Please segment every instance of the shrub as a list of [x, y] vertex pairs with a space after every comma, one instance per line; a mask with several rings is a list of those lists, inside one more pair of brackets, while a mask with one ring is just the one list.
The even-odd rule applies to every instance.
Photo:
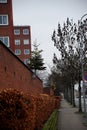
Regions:
[[23, 94], [16, 90], [8, 89], [10, 90], [6, 89], [8, 90], [4, 90], [0, 92], [0, 130], [25, 130], [25, 128], [27, 128], [26, 130], [30, 130], [28, 129], [29, 125], [28, 118], [28, 113], [26, 105], [23, 101]]
[[45, 94], [41, 94], [37, 96], [33, 95], [26, 94], [21, 92], [17, 90], [9, 89], [4, 90], [0, 91], [0, 130], [41, 130], [41, 129], [51, 114], [54, 110], [54, 109], [59, 107], [60, 103], [59, 104], [60, 100], [59, 97], [52, 97]]

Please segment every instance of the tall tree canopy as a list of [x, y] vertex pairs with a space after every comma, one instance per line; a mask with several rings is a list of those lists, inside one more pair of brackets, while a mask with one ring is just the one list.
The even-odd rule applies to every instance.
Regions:
[[58, 26], [57, 33], [55, 30], [53, 33], [52, 39], [54, 43], [54, 46], [56, 46], [56, 48], [60, 51], [61, 55], [61, 59], [58, 59], [56, 56], [56, 54], [54, 54], [54, 58], [53, 61], [55, 65], [56, 63], [57, 68], [61, 70], [61, 74], [64, 76], [65, 74], [65, 78], [66, 76], [68, 80], [67, 81], [67, 82], [71, 80], [69, 79], [72, 78], [74, 83], [75, 79], [77, 79], [76, 76], [76, 72], [77, 74], [76, 70], [78, 69], [79, 63], [78, 64], [79, 60], [79, 54], [77, 42], [76, 43], [77, 37], [77, 26], [74, 22], [73, 24], [73, 20], [69, 20], [69, 19], [68, 17], [66, 21], [63, 25], [63, 28], [59, 23]]
[[[82, 59], [84, 61], [83, 66], [84, 64], [84, 69], [87, 62], [86, 54], [87, 46], [87, 34], [86, 36], [87, 28], [86, 30], [82, 29], [83, 26], [78, 25], [75, 23], [74, 23], [72, 19], [67, 18], [66, 22], [65, 22], [62, 27], [59, 22], [58, 24], [58, 28], [56, 32], [55, 29], [52, 36], [52, 41], [54, 42], [54, 46], [58, 49], [59, 52], [60, 50], [61, 55], [61, 59], [58, 59], [55, 53], [54, 55], [53, 62], [56, 66], [62, 76], [63, 82], [64, 85], [65, 83], [65, 87], [68, 91], [70, 88], [70, 92], [71, 91], [73, 92], [70, 94], [71, 98], [71, 102], [74, 95], [73, 91], [72, 90], [73, 87], [74, 89], [74, 86], [75, 82], [79, 82], [79, 91], [81, 96], [81, 89], [80, 82], [82, 78], [81, 73], [82, 73], [81, 70], [81, 63]], [[80, 53], [82, 52], [81, 49], [83, 49], [83, 55]], [[83, 48], [81, 48], [81, 47], [83, 43]]]

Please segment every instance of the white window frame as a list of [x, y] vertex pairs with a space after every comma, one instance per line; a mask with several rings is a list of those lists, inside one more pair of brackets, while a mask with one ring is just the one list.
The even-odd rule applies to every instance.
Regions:
[[24, 45], [28, 45], [29, 43], [29, 39], [24, 39]]
[[20, 39], [15, 39], [15, 45], [20, 45]]
[[30, 63], [30, 60], [28, 59], [24, 59], [24, 63], [26, 64]]
[[[0, 36], [0, 40], [8, 47], [10, 47], [10, 43], [9, 36]], [[7, 39], [7, 43], [6, 44], [5, 39]]]
[[[8, 25], [8, 15], [6, 14], [0, 14], [1, 20], [0, 26], [1, 25]], [[6, 21], [4, 23], [4, 17], [6, 17]]]
[[20, 35], [20, 29], [14, 29], [14, 34], [16, 35]]
[[30, 50], [28, 49], [24, 49], [24, 54], [26, 55], [30, 54]]
[[21, 50], [20, 49], [16, 49], [15, 51], [15, 55], [21, 55]]
[[28, 35], [29, 33], [29, 29], [23, 29], [23, 35]]
[[7, 0], [0, 0], [0, 3], [7, 3]]

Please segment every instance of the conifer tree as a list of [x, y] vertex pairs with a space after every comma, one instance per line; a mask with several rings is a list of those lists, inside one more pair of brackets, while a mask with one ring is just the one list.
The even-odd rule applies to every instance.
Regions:
[[45, 70], [46, 68], [44, 65], [44, 64], [43, 60], [45, 59], [43, 59], [41, 54], [43, 50], [39, 50], [38, 48], [39, 44], [37, 45], [36, 41], [33, 45], [34, 48], [32, 52], [31, 53], [31, 57], [29, 66], [34, 72], [35, 70], [35, 75], [36, 73], [36, 71], [39, 70]]

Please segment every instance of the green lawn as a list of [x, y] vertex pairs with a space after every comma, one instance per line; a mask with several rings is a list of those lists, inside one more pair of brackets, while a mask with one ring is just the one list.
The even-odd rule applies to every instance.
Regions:
[[42, 130], [56, 130], [57, 126], [58, 113], [58, 109], [55, 109], [53, 113], [51, 115], [47, 122], [45, 124]]

